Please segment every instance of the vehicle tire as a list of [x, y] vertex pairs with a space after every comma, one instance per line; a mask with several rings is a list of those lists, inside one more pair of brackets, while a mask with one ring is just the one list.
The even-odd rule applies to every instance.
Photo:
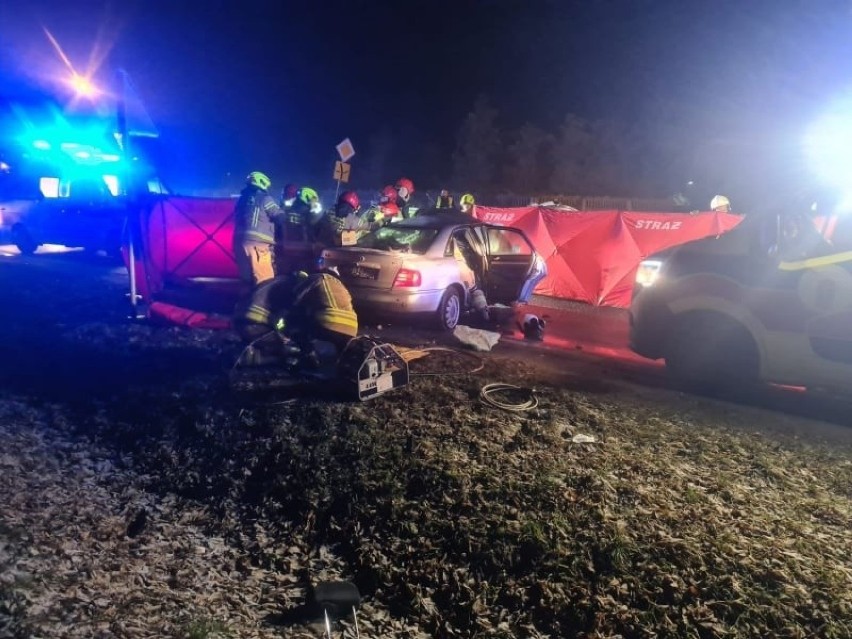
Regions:
[[451, 331], [458, 325], [462, 310], [462, 302], [459, 290], [455, 287], [450, 287], [444, 292], [436, 312], [436, 319], [438, 327], [444, 331]]
[[23, 225], [19, 224], [13, 227], [12, 232], [12, 238], [13, 242], [17, 247], [21, 254], [26, 255], [33, 255], [39, 246], [27, 229]]
[[689, 390], [706, 391], [745, 389], [757, 383], [759, 379], [759, 352], [752, 336], [744, 326], [720, 314], [691, 314], [676, 320], [674, 331], [666, 344], [665, 359], [667, 372], [673, 384]]

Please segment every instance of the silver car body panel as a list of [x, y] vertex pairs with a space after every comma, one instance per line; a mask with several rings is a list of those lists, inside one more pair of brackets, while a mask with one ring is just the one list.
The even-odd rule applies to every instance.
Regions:
[[[322, 253], [323, 263], [330, 267], [337, 267], [342, 279], [349, 289], [356, 304], [374, 310], [391, 313], [423, 313], [436, 311], [445, 292], [450, 286], [455, 286], [462, 295], [462, 302], [465, 308], [469, 307], [470, 291], [476, 284], [474, 272], [460, 259], [455, 256], [450, 247], [450, 240], [455, 232], [463, 228], [470, 228], [477, 240], [482, 244], [482, 234], [477, 232], [476, 228], [487, 226], [474, 221], [469, 224], [447, 221], [438, 231], [425, 253], [417, 254], [405, 251], [381, 250], [359, 246], [353, 246], [325, 249]], [[420, 272], [422, 282], [419, 287], [393, 287], [394, 281], [402, 268]], [[484, 258], [485, 246], [479, 246]]]

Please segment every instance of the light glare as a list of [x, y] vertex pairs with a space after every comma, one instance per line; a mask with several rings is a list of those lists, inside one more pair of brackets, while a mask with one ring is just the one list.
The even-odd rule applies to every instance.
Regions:
[[833, 114], [824, 117], [812, 125], [805, 138], [804, 145], [806, 155], [811, 168], [819, 178], [831, 186], [846, 189], [852, 182], [852, 116]]
[[80, 75], [76, 73], [73, 73], [70, 82], [72, 87], [78, 96], [89, 98], [96, 96], [98, 94], [98, 90], [94, 85], [89, 78]]

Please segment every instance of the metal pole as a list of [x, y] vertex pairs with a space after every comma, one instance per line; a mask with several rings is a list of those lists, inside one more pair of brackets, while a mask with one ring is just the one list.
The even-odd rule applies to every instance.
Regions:
[[137, 307], [138, 300], [136, 274], [135, 244], [134, 240], [135, 234], [135, 224], [131, 217], [131, 209], [128, 198], [127, 184], [130, 172], [128, 163], [131, 156], [129, 150], [129, 139], [126, 116], [126, 79], [124, 70], [118, 69], [116, 75], [117, 82], [116, 125], [116, 131], [118, 135], [123, 170], [121, 174], [122, 178], [120, 182], [120, 194], [125, 200], [125, 223], [128, 239], [128, 255], [130, 294], [130, 300], [133, 318], [138, 318]]
[[340, 186], [341, 182], [339, 178], [337, 181], [336, 193], [335, 194], [334, 201], [331, 205], [333, 208], [336, 204], [338, 199]]

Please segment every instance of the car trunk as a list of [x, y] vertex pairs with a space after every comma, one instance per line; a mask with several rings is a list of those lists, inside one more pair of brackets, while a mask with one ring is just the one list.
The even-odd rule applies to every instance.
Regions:
[[390, 289], [402, 265], [402, 256], [384, 251], [364, 248], [341, 248], [324, 250], [324, 264], [329, 267], [337, 267], [341, 278], [347, 286], [357, 288]]

